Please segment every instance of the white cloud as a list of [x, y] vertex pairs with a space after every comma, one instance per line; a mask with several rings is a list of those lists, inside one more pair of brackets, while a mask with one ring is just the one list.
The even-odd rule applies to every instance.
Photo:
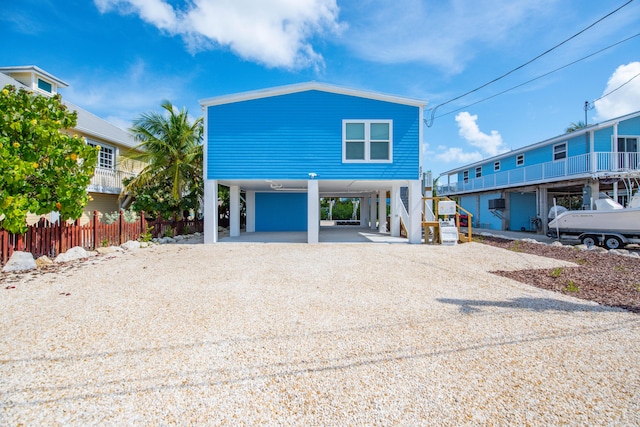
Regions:
[[479, 130], [477, 123], [478, 115], [471, 115], [467, 112], [460, 112], [455, 118], [459, 128], [459, 135], [465, 139], [469, 144], [480, 149], [485, 154], [489, 156], [494, 156], [503, 152], [507, 151], [503, 143], [502, 136], [496, 130], [492, 130], [489, 135]]
[[[161, 101], [168, 100], [175, 103], [178, 109], [185, 107], [189, 110], [190, 116], [200, 116], [201, 112], [195, 95], [191, 96], [188, 74], [174, 77], [158, 76], [149, 69], [143, 61], [138, 60], [114, 77], [102, 74], [98, 71], [90, 72], [83, 71], [80, 75], [68, 79], [70, 85], [62, 94], [64, 98], [119, 127], [123, 129], [130, 128], [133, 120], [142, 114], [151, 111], [160, 111]], [[193, 99], [193, 105], [181, 105], [178, 100]]]
[[352, 19], [344, 41], [357, 55], [368, 60], [385, 63], [420, 62], [441, 66], [452, 72], [457, 72], [464, 68], [464, 63], [476, 54], [479, 45], [486, 47], [495, 47], [504, 42], [509, 42], [522, 28], [531, 28], [533, 21], [553, 12], [551, 6], [558, 0], [541, 0], [533, 2], [529, 0], [479, 0], [470, 2], [454, 1], [443, 2], [416, 0], [402, 0], [390, 2], [386, 0], [369, 0], [350, 5], [346, 19]]
[[596, 121], [601, 121], [631, 113], [640, 110], [640, 62], [632, 62], [626, 65], [622, 65], [617, 68], [607, 82], [607, 86], [603, 92], [603, 95], [613, 92], [594, 103], [597, 114]]
[[270, 67], [298, 68], [307, 66], [322, 67], [324, 62], [322, 55], [317, 53], [309, 40], [315, 36], [327, 33], [339, 33], [342, 27], [338, 20], [339, 10], [335, 0], [194, 0], [188, 3], [184, 10], [176, 10], [165, 0], [93, 0], [102, 14], [114, 10], [122, 14], [137, 14], [145, 21], [172, 35], [181, 35], [192, 52], [220, 47], [228, 48], [241, 58], [264, 64]]
[[460, 148], [456, 147], [439, 147], [438, 154], [435, 155], [435, 159], [441, 162], [450, 163], [472, 163], [483, 159], [483, 155], [477, 151], [469, 152], [464, 151]]

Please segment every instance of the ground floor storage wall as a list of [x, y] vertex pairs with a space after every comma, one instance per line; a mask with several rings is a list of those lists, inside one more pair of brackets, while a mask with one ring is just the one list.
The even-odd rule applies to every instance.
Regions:
[[255, 194], [255, 231], [259, 232], [292, 231], [307, 231], [307, 193], [260, 192]]
[[502, 197], [500, 192], [493, 192], [491, 193], [475, 194], [460, 196], [458, 204], [463, 208], [473, 214], [473, 226], [480, 228], [499, 230], [503, 230], [502, 219], [503, 211], [493, 211], [489, 209], [489, 200], [498, 199]]
[[513, 192], [508, 194], [510, 201], [509, 230], [514, 231], [535, 231], [532, 219], [536, 218], [536, 193], [527, 193]]

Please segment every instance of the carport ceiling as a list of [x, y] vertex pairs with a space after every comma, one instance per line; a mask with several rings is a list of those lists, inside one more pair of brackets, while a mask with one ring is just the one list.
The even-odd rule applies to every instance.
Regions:
[[[319, 184], [320, 197], [358, 197], [363, 196], [368, 193], [373, 193], [381, 190], [386, 191], [391, 189], [393, 181], [377, 180], [318, 180]], [[240, 187], [242, 191], [251, 191], [264, 192], [271, 191], [294, 192], [307, 192], [307, 180], [219, 180], [218, 184], [226, 186], [236, 185]], [[406, 180], [402, 184], [407, 185]]]

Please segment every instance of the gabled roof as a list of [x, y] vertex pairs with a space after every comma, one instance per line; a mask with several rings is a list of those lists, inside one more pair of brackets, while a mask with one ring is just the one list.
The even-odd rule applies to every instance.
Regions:
[[527, 152], [534, 149], [565, 141], [601, 129], [610, 127], [622, 121], [640, 117], [640, 110], [632, 113], [614, 118], [598, 123], [584, 127], [572, 132], [566, 133], [532, 144], [513, 150], [488, 158], [472, 163], [441, 173], [440, 176], [451, 175], [462, 171], [493, 162], [509, 157]]
[[264, 98], [309, 91], [319, 91], [339, 94], [364, 98], [399, 104], [403, 104], [418, 107], [424, 107], [428, 102], [419, 100], [384, 94], [375, 92], [351, 89], [313, 81], [309, 82], [289, 85], [263, 89], [203, 99], [199, 101], [202, 107], [226, 104], [244, 101]]

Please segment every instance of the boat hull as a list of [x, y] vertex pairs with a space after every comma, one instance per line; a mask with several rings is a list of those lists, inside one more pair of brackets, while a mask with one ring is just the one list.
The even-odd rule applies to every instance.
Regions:
[[561, 214], [548, 224], [549, 230], [564, 232], [579, 233], [593, 232], [602, 233], [636, 234], [640, 235], [640, 208], [629, 208], [605, 211], [590, 210], [578, 211], [568, 211]]

